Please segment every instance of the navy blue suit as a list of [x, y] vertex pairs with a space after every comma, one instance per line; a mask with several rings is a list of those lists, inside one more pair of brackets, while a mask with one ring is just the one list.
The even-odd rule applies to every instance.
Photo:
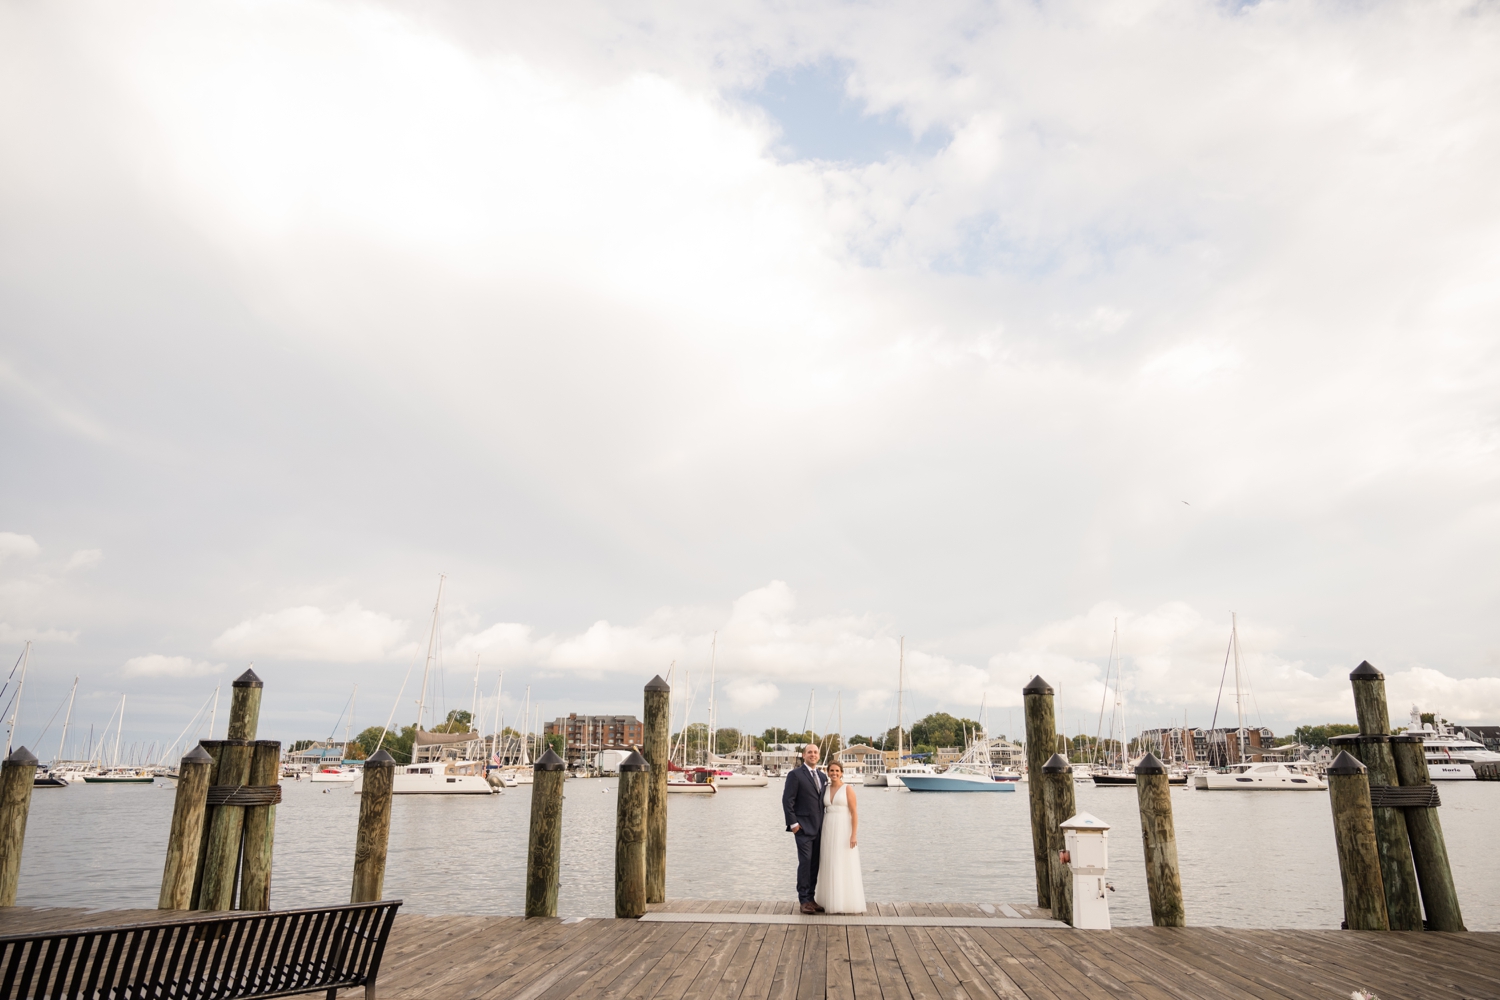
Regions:
[[813, 902], [818, 877], [821, 827], [824, 812], [823, 793], [827, 785], [827, 776], [803, 764], [793, 769], [786, 775], [782, 800], [788, 832], [795, 825], [800, 824], [800, 829], [794, 834], [798, 853], [797, 886], [799, 902]]

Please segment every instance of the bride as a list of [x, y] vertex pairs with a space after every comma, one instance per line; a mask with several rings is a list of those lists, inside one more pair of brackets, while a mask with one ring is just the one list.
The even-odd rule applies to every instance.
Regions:
[[858, 817], [856, 797], [852, 789], [843, 782], [843, 766], [836, 760], [830, 760], [826, 768], [829, 784], [824, 794], [825, 813], [822, 824], [818, 883], [815, 896], [816, 902], [830, 913], [864, 914], [866, 909], [857, 841]]

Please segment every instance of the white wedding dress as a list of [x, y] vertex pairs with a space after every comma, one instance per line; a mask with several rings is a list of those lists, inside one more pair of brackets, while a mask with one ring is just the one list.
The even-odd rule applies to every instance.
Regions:
[[829, 789], [824, 792], [825, 813], [821, 830], [819, 872], [815, 901], [830, 913], [864, 914], [866, 909], [858, 847], [850, 847], [852, 821], [846, 798], [848, 786], [842, 785], [836, 796]]

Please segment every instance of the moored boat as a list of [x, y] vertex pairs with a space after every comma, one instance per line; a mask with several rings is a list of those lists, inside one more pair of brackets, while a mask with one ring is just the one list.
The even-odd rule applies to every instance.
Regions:
[[1327, 781], [1311, 770], [1303, 770], [1300, 766], [1279, 763], [1242, 763], [1217, 771], [1201, 772], [1193, 775], [1193, 787], [1198, 790], [1275, 791], [1300, 791], [1327, 790]]

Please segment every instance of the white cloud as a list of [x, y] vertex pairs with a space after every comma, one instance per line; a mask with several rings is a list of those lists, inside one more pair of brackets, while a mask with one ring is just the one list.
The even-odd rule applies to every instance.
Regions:
[[212, 644], [215, 651], [228, 655], [342, 663], [354, 663], [384, 660], [411, 652], [415, 648], [405, 641], [409, 630], [409, 624], [351, 603], [336, 612], [326, 612], [315, 606], [292, 607], [246, 620], [224, 631]]
[[769, 682], [758, 682], [740, 676], [731, 680], [725, 687], [725, 693], [733, 708], [742, 712], [749, 712], [769, 706], [779, 698], [780, 692], [777, 686]]
[[99, 549], [82, 549], [74, 552], [65, 567], [66, 571], [91, 568], [99, 564], [103, 558], [103, 552]]
[[29, 629], [0, 622], [0, 643], [11, 643], [29, 640], [39, 644], [52, 642], [67, 643], [76, 643], [80, 632], [55, 629]]
[[39, 554], [41, 548], [32, 536], [8, 532], [0, 532], [0, 561], [15, 558], [32, 558]]
[[195, 660], [186, 656], [169, 656], [158, 654], [149, 654], [128, 659], [122, 671], [123, 676], [129, 678], [192, 678], [210, 676], [225, 670], [225, 664], [212, 664]]

